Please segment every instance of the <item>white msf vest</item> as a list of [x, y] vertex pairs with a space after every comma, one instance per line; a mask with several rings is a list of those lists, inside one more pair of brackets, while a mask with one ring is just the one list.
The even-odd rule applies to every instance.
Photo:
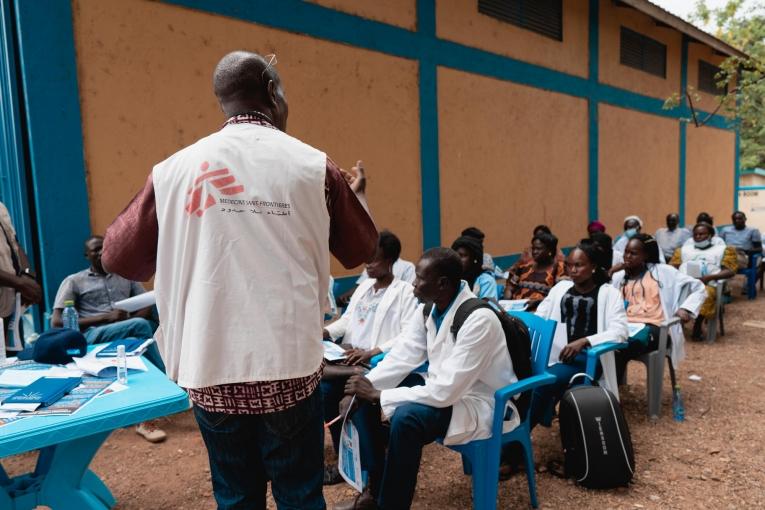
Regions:
[[253, 124], [232, 124], [184, 149], [154, 167], [153, 174], [159, 229], [155, 286], [160, 323], [156, 336], [169, 376], [182, 387], [197, 388], [229, 383], [291, 379], [313, 374], [322, 363], [322, 316], [327, 300], [329, 272], [329, 219], [325, 196], [326, 155], [280, 131]]

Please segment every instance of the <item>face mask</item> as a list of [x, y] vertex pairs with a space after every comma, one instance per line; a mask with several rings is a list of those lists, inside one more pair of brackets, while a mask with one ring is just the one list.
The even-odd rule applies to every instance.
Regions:
[[707, 240], [696, 242], [694, 242], [694, 246], [699, 249], [703, 249], [707, 248], [712, 245], [710, 244], [712, 243], [711, 239], [705, 239]]
[[625, 236], [629, 239], [633, 238], [638, 232], [636, 228], [632, 228], [625, 231]]

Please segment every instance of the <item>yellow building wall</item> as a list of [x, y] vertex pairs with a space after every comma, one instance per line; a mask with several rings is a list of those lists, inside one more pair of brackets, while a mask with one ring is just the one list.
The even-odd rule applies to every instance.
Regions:
[[[765, 230], [765, 190], [742, 190], [738, 192], [739, 198], [739, 210], [743, 211], [747, 217], [747, 225], [751, 227], [758, 228], [761, 232]], [[729, 223], [727, 221], [723, 223]]]
[[686, 205], [686, 216], [688, 223], [694, 222], [697, 214], [702, 211], [706, 211], [713, 216], [716, 224], [729, 224], [733, 209], [735, 145], [735, 133], [709, 127], [696, 128], [690, 125], [687, 129]]
[[739, 180], [740, 182], [740, 186], [765, 186], [765, 176], [750, 174], [741, 175]]
[[607, 226], [609, 233], [614, 236], [621, 232], [624, 218], [629, 215], [637, 214], [644, 222], [644, 232], [652, 234], [658, 227], [664, 226], [666, 214], [677, 211], [679, 188], [679, 129], [676, 121], [652, 115], [602, 104], [599, 107], [599, 208], [601, 219]]
[[340, 11], [377, 21], [401, 27], [410, 30], [416, 30], [417, 21], [416, 14], [416, 0], [307, 0], [307, 1]]
[[[680, 90], [680, 74], [681, 34], [673, 29], [658, 26], [653, 19], [629, 7], [620, 7], [611, 0], [600, 0], [600, 52], [599, 77], [601, 82], [665, 100]], [[666, 79], [625, 65], [620, 64], [620, 37], [621, 25], [667, 45]]]
[[[101, 234], [143, 184], [153, 165], [181, 148], [218, 129], [224, 120], [212, 91], [211, 76], [217, 61], [230, 50], [243, 49], [279, 55], [277, 67], [283, 79], [290, 108], [287, 132], [327, 152], [341, 166], [349, 168], [362, 158], [369, 174], [369, 202], [378, 226], [390, 228], [401, 237], [406, 259], [419, 256], [422, 244], [417, 66], [416, 62], [272, 29], [249, 23], [160, 3], [131, 0], [73, 0], [73, 12], [92, 231]], [[350, 274], [333, 261], [333, 275]]]
[[436, 0], [436, 11], [437, 36], [441, 38], [575, 75], [586, 77], [588, 65], [588, 0], [571, 0], [563, 2], [563, 42], [556, 40], [496, 19], [478, 12], [478, 2], [473, 0]]
[[449, 245], [466, 226], [476, 225], [486, 233], [485, 250], [496, 255], [518, 252], [529, 244], [534, 226], [543, 223], [549, 225], [563, 246], [574, 244], [584, 235], [587, 221], [587, 104], [585, 100], [439, 67], [438, 77], [441, 208], [441, 235], [443, 244]]

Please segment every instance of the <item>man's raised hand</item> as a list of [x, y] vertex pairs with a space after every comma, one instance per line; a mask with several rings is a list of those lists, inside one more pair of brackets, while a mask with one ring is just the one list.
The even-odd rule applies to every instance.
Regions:
[[355, 166], [351, 168], [351, 172], [346, 171], [341, 169], [341, 172], [346, 181], [349, 185], [354, 193], [359, 194], [365, 194], [366, 184], [367, 182], [365, 172], [362, 161], [358, 160]]

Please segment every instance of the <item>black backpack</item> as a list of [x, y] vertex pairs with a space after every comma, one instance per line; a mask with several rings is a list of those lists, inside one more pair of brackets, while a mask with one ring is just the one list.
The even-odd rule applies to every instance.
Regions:
[[[530, 335], [526, 326], [521, 320], [506, 313], [499, 311], [486, 301], [479, 298], [470, 298], [463, 302], [457, 309], [450, 330], [456, 340], [458, 332], [471, 313], [479, 309], [490, 309], [498, 319], [502, 327], [504, 334], [508, 351], [510, 355], [514, 372], [519, 380], [532, 376], [531, 357], [531, 342]], [[531, 399], [531, 392], [529, 391], [520, 396], [515, 402], [521, 418], [524, 419]], [[427, 304], [422, 311], [425, 319], [430, 315], [432, 304]]]
[[580, 485], [595, 489], [606, 489], [629, 485], [635, 469], [634, 453], [628, 426], [619, 403], [612, 393], [596, 384], [595, 386], [583, 385], [574, 387], [566, 391], [560, 402], [559, 413], [560, 433], [565, 459], [565, 476], [574, 478]]

